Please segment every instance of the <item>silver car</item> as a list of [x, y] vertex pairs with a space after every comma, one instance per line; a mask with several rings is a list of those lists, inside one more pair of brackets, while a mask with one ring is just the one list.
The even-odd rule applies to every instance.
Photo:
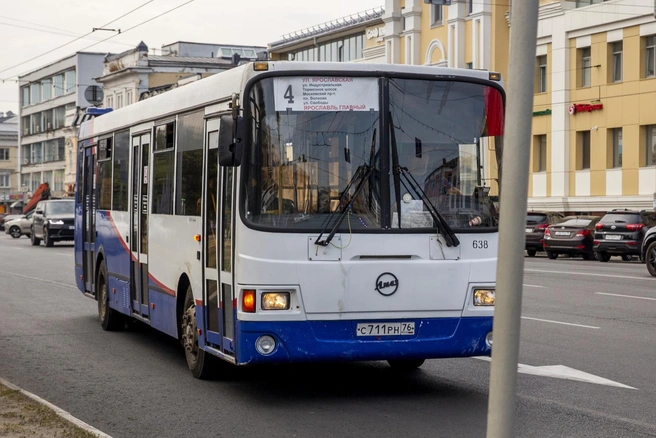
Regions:
[[25, 215], [21, 216], [17, 218], [11, 220], [5, 223], [5, 233], [10, 235], [14, 238], [19, 238], [23, 235], [30, 236], [31, 230], [33, 211]]

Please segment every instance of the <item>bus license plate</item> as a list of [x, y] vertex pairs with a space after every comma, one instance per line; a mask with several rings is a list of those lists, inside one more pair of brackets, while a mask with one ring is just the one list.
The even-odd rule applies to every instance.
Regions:
[[609, 240], [621, 240], [622, 238], [622, 236], [620, 235], [606, 235], [606, 239]]
[[392, 336], [415, 335], [415, 322], [405, 322], [403, 323], [358, 323], [356, 328], [357, 336]]

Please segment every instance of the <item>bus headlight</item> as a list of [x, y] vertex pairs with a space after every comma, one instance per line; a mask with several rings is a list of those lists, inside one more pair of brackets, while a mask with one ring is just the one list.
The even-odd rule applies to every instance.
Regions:
[[261, 306], [263, 310], [288, 310], [290, 307], [290, 292], [266, 292], [261, 294]]
[[495, 302], [495, 289], [474, 289], [473, 301], [475, 306], [494, 306]]

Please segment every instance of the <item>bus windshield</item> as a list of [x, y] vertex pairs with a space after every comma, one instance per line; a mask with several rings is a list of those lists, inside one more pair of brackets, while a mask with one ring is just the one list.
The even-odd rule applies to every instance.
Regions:
[[339, 231], [424, 229], [428, 231], [437, 225], [430, 209], [435, 208], [451, 228], [496, 226], [496, 211], [481, 183], [481, 142], [483, 138], [501, 134], [503, 123], [503, 102], [501, 92], [495, 88], [477, 83], [452, 80], [436, 80], [385, 78], [327, 78], [314, 88], [309, 87], [317, 77], [303, 78], [267, 78], [255, 83], [250, 93], [249, 126], [252, 142], [247, 154], [244, 184], [244, 211], [246, 222], [269, 229], [323, 230], [337, 224], [339, 215], [346, 216], [339, 226]]

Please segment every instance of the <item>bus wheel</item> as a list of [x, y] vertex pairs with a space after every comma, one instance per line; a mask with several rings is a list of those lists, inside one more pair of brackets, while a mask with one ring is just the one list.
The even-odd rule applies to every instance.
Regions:
[[389, 365], [394, 369], [400, 371], [405, 371], [403, 372], [411, 371], [415, 370], [422, 366], [425, 361], [424, 359], [408, 359], [404, 360], [388, 360]]
[[185, 355], [188, 366], [194, 377], [200, 379], [208, 379], [211, 375], [211, 356], [203, 350], [199, 348], [198, 341], [195, 304], [191, 287], [190, 285], [186, 291], [183, 314], [181, 324], [181, 340], [185, 351]]
[[102, 328], [107, 331], [116, 331], [122, 329], [124, 326], [124, 319], [122, 314], [109, 306], [109, 301], [105, 263], [102, 263], [99, 269], [97, 279], [96, 286], [99, 318]]

